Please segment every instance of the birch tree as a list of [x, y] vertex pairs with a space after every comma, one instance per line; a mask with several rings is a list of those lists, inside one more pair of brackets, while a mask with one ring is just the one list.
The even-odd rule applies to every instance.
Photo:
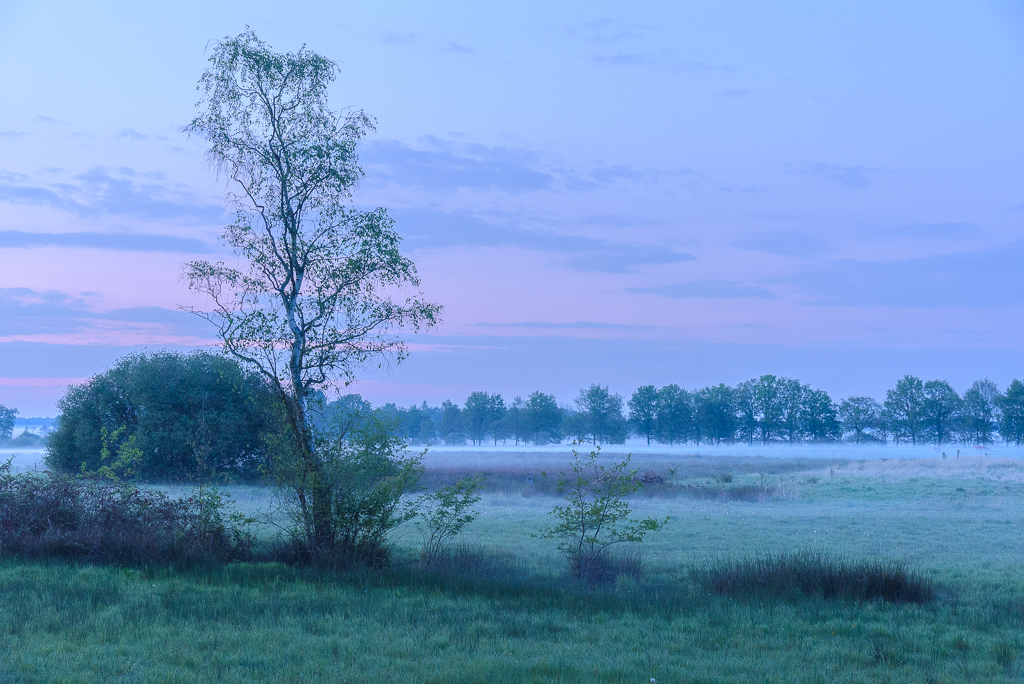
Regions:
[[338, 536], [330, 508], [335, 488], [318, 453], [311, 421], [311, 402], [321, 392], [339, 384], [347, 385], [366, 364], [400, 363], [408, 351], [397, 333], [431, 327], [439, 321], [440, 307], [423, 300], [414, 264], [399, 252], [400, 238], [384, 208], [363, 212], [352, 204], [352, 192], [362, 175], [356, 145], [374, 126], [374, 120], [360, 110], [333, 111], [328, 102], [328, 88], [339, 72], [335, 63], [303, 47], [296, 53], [275, 53], [249, 29], [240, 35], [217, 42], [198, 86], [200, 112], [185, 130], [209, 142], [208, 159], [230, 186], [228, 198], [237, 213], [221, 237], [237, 257], [229, 263], [196, 261], [186, 264], [186, 274], [191, 290], [206, 296], [208, 306], [190, 309], [215, 325], [225, 351], [260, 372], [276, 391], [284, 408], [296, 469], [291, 473], [308, 542], [318, 551], [331, 550]]

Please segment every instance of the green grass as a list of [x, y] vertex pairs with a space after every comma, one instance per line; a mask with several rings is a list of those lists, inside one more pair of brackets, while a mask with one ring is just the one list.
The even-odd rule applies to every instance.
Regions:
[[[625, 580], [612, 587], [584, 588], [564, 579], [565, 563], [545, 541], [529, 537], [544, 523], [554, 500], [519, 484], [487, 493], [465, 539], [498, 555], [499, 562], [448, 575], [425, 576], [400, 560], [413, 556], [418, 538], [410, 526], [396, 535], [398, 563], [389, 572], [334, 575], [274, 565], [236, 566], [187, 574], [0, 560], [0, 682], [246, 682], [250, 681], [453, 682], [725, 682], [1020, 682], [1024, 669], [1024, 468], [1017, 464], [866, 462], [863, 469], [851, 461], [830, 473], [829, 467], [778, 468], [763, 479], [782, 485], [783, 496], [758, 502], [714, 501], [667, 495], [636, 500], [637, 514], [673, 517], [668, 527], [645, 544], [647, 573], [640, 582]], [[937, 599], [921, 605], [827, 600], [817, 597], [714, 596], [690, 576], [693, 566], [711, 557], [733, 559], [807, 548], [855, 559], [894, 559], [916, 569], [937, 586]], [[728, 463], [735, 480], [724, 485], [712, 478], [725, 471], [707, 463], [706, 472], [677, 473], [674, 482], [722, 486], [761, 483], [761, 473]], [[266, 504], [265, 491], [235, 487], [235, 500], [254, 511]]]

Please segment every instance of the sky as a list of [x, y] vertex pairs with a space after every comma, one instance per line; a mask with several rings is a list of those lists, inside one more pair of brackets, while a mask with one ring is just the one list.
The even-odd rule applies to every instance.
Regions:
[[218, 236], [228, 220], [225, 183], [205, 161], [203, 141], [186, 135], [212, 42], [250, 29], [280, 52], [306, 47], [339, 63], [331, 104], [367, 111], [378, 123], [359, 149], [365, 175], [353, 198], [360, 207], [386, 206], [419, 273], [425, 298], [444, 305], [444, 321], [435, 330], [410, 337], [411, 357], [398, 367], [365, 368], [353, 390], [375, 403], [461, 402], [474, 389], [525, 395], [539, 389], [568, 404], [580, 388], [597, 382], [627, 396], [638, 386], [731, 384], [766, 373], [795, 377], [840, 398], [864, 394], [879, 398], [905, 374], [950, 381], [960, 391], [984, 376], [1004, 386], [1024, 374], [1024, 3], [981, 0], [937, 2], [359, 2], [152, 2], [5, 2], [0, 17], [0, 81], [6, 85], [0, 128], [0, 402], [28, 415], [53, 416], [62, 393], [133, 351], [214, 346], [213, 328], [179, 308], [196, 302], [181, 275], [184, 261], [229, 257]]

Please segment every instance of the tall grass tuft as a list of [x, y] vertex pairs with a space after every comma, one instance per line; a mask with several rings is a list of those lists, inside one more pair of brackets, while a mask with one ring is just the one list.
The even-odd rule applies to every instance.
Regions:
[[803, 550], [798, 552], [767, 553], [740, 560], [712, 559], [697, 565], [693, 571], [694, 579], [720, 594], [738, 597], [747, 596], [774, 596], [781, 597], [816, 596], [821, 598], [860, 601], [882, 600], [897, 603], [925, 603], [934, 599], [935, 591], [930, 581], [904, 564], [894, 560], [855, 560], [825, 552]]
[[571, 575], [593, 585], [614, 583], [621, 578], [629, 578], [633, 580], [640, 580], [644, 573], [644, 565], [642, 556], [635, 546], [629, 549], [590, 555], [582, 554], [569, 556], [568, 559]]

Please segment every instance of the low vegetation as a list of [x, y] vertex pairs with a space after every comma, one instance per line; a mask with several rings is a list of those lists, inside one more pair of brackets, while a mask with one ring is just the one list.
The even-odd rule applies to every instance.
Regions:
[[175, 498], [158, 491], [115, 481], [77, 478], [52, 474], [12, 474], [10, 461], [0, 464], [0, 555], [41, 559], [63, 558], [111, 565], [179, 567], [218, 564], [251, 557], [254, 538], [249, 530], [250, 518], [228, 513], [223, 495], [215, 488], [197, 488], [191, 495]]
[[[797, 496], [749, 501], [650, 495], [631, 501], [636, 517], [673, 520], [639, 547], [619, 545], [643, 572], [621, 572], [614, 582], [584, 582], [572, 577], [553, 542], [529, 536], [547, 523], [552, 505], [564, 505], [552, 488], [525, 496], [521, 485], [480, 454], [476, 470], [488, 475], [480, 500], [464, 509], [476, 517], [427, 565], [422, 562], [421, 538], [411, 520], [391, 540], [389, 566], [336, 568], [262, 561], [165, 565], [110, 560], [96, 566], [85, 556], [28, 557], [0, 544], [0, 681], [242, 681], [459, 682], [486, 681], [733, 682], [1014, 682], [1024, 673], [1024, 581], [1020, 572], [1024, 465], [982, 458], [832, 462], [679, 458], [673, 475], [653, 461], [640, 459], [641, 474], [651, 469], [675, 486], [736, 486], [801, 483]], [[229, 487], [239, 511], [256, 518], [270, 500], [263, 487]], [[466, 475], [427, 473], [433, 492]]]
[[558, 493], [565, 496], [565, 504], [555, 506], [551, 513], [558, 522], [541, 530], [539, 537], [556, 540], [558, 549], [566, 556], [574, 578], [589, 582], [615, 581], [620, 575], [639, 575], [639, 564], [628, 557], [613, 555], [613, 547], [627, 543], [639, 544], [648, 533], [658, 531], [669, 520], [660, 521], [650, 518], [639, 519], [631, 517], [631, 508], [625, 498], [644, 487], [636, 472], [627, 470], [629, 459], [607, 466], [598, 462], [599, 450], [592, 451], [587, 457], [581, 457], [577, 449], [573, 448], [570, 466], [572, 473], [560, 473], [556, 486]]
[[465, 526], [474, 521], [478, 514], [473, 508], [481, 499], [479, 492], [484, 478], [480, 475], [462, 479], [452, 485], [442, 486], [435, 491], [422, 497], [419, 502], [418, 520], [415, 524], [419, 530], [423, 540], [422, 559], [425, 565], [434, 565], [444, 557], [449, 556], [452, 543]]
[[820, 551], [804, 550], [793, 552], [773, 553], [769, 552], [738, 560], [714, 559], [703, 562], [694, 569], [694, 578], [717, 593], [737, 597], [781, 597], [786, 598], [815, 597], [856, 601], [882, 600], [892, 602], [926, 603], [934, 598], [935, 591], [931, 582], [921, 574], [908, 568], [906, 564], [887, 559], [855, 560]]

